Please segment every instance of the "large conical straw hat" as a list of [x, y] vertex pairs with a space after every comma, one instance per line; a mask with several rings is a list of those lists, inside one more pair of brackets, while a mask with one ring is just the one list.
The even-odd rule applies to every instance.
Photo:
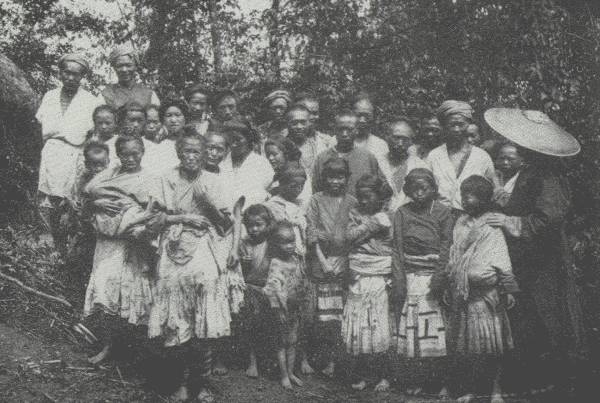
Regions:
[[581, 149], [579, 142], [570, 134], [550, 119], [545, 113], [538, 111], [507, 108], [491, 108], [484, 113], [484, 118], [491, 128], [507, 139], [527, 149], [547, 155], [561, 157], [573, 156], [579, 153]]

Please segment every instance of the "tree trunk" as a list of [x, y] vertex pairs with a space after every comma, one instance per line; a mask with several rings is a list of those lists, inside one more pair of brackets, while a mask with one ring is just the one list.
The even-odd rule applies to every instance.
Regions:
[[213, 56], [213, 66], [215, 79], [215, 83], [218, 83], [221, 77], [223, 70], [222, 39], [222, 32], [219, 21], [219, 16], [217, 0], [208, 0], [208, 8], [210, 27]]
[[273, 0], [269, 12], [269, 40], [270, 60], [275, 79], [278, 83], [281, 82], [281, 69], [282, 51], [281, 40], [279, 30], [279, 18], [280, 0]]

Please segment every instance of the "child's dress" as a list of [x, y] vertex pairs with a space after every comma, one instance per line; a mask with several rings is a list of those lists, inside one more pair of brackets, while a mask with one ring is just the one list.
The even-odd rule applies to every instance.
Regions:
[[282, 196], [275, 195], [266, 202], [264, 204], [271, 212], [276, 221], [289, 221], [294, 227], [294, 231], [296, 238], [296, 252], [303, 260], [306, 253], [306, 236], [307, 222], [304, 207], [303, 209], [302, 201], [299, 199], [294, 202], [288, 201], [281, 197]]
[[[305, 303], [307, 287], [307, 280], [302, 260], [298, 256], [294, 255], [288, 260], [282, 260], [275, 257], [271, 258], [270, 263], [268, 277], [263, 292], [268, 298], [271, 309], [276, 311], [271, 313], [274, 320], [273, 328], [276, 332], [280, 346], [287, 347], [297, 344], [297, 338], [302, 312], [305, 307]], [[276, 314], [277, 311], [283, 312], [282, 317]]]
[[122, 202], [124, 206], [120, 214], [113, 216], [107, 212], [100, 211], [95, 213], [93, 224], [97, 232], [97, 238], [92, 271], [86, 293], [84, 308], [84, 316], [88, 316], [99, 309], [110, 314], [117, 315], [135, 325], [147, 324], [151, 307], [154, 301], [153, 288], [154, 275], [149, 242], [138, 235], [145, 229], [145, 225], [150, 217], [145, 211], [145, 206], [148, 202], [149, 188], [155, 178], [143, 170], [133, 173], [119, 173], [120, 166], [99, 173], [86, 187], [85, 192], [90, 201], [104, 199]]
[[263, 292], [263, 288], [266, 283], [269, 271], [270, 259], [267, 254], [267, 241], [256, 243], [251, 242], [249, 238], [243, 238], [240, 244], [239, 253], [240, 261], [246, 286], [244, 294], [244, 302], [240, 312], [241, 324], [245, 330], [246, 336], [251, 338], [255, 341], [260, 341], [269, 307], [268, 301]]
[[391, 223], [386, 213], [380, 213], [370, 216], [361, 214], [354, 208], [350, 213], [350, 222], [348, 228], [348, 240], [352, 245], [349, 256], [350, 282], [342, 324], [342, 336], [345, 343], [347, 352], [353, 355], [380, 353], [387, 351], [390, 345], [391, 331], [389, 317], [388, 292], [388, 285], [392, 267], [391, 246]]
[[[399, 354], [409, 358], [438, 357], [447, 355], [446, 342], [445, 316], [439, 302], [443, 293], [439, 279], [444, 277], [452, 236], [453, 219], [451, 209], [434, 200], [431, 209], [424, 213], [418, 212], [412, 202], [400, 207], [395, 214], [394, 223], [394, 250], [397, 269], [403, 272], [406, 279], [406, 298], [401, 311], [400, 321], [395, 326], [397, 333], [396, 347]], [[437, 255], [440, 260], [432, 261], [423, 258], [428, 255]]]
[[518, 288], [513, 273], [506, 243], [501, 229], [494, 228], [484, 223], [489, 212], [477, 218], [465, 215], [459, 218], [454, 229], [454, 243], [450, 251], [449, 270], [450, 285], [452, 293], [452, 308], [448, 329], [448, 345], [454, 354], [470, 354], [501, 355], [513, 347], [511, 331], [505, 307], [501, 301], [502, 294], [517, 292]]

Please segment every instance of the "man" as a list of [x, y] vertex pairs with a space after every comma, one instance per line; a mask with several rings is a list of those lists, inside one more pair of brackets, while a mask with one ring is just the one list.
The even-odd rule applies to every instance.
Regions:
[[421, 122], [421, 127], [416, 143], [414, 148], [418, 157], [424, 160], [426, 159], [431, 151], [442, 144], [441, 131], [442, 131], [440, 123], [436, 115], [432, 115], [424, 118]]
[[478, 146], [481, 144], [481, 136], [479, 127], [476, 124], [472, 123], [467, 127], [468, 141], [472, 144]]
[[385, 157], [380, 160], [380, 167], [389, 184], [393, 191], [393, 196], [389, 207], [390, 211], [394, 211], [399, 207], [407, 202], [407, 196], [403, 193], [403, 188], [405, 177], [412, 169], [419, 168], [424, 168], [428, 169], [428, 165], [417, 156], [409, 154], [409, 150], [412, 145], [415, 134], [409, 122], [403, 118], [399, 118], [387, 125], [386, 137], [389, 153]]
[[300, 164], [307, 172], [309, 176], [312, 175], [314, 164], [316, 159], [319, 154], [333, 146], [333, 140], [328, 136], [317, 132], [313, 122], [311, 122], [309, 110], [303, 106], [298, 104], [291, 107], [287, 114], [287, 125], [288, 137], [295, 143], [302, 154], [300, 160]]
[[51, 90], [44, 95], [36, 116], [42, 127], [43, 146], [39, 173], [39, 209], [42, 219], [50, 230], [57, 248], [62, 252], [66, 252], [66, 235], [59, 224], [62, 207], [71, 195], [77, 171], [77, 163], [81, 156], [86, 134], [93, 126], [92, 116], [94, 109], [102, 103], [94, 96], [80, 87], [81, 78], [89, 71], [89, 64], [81, 54], [67, 54], [59, 59], [59, 77], [62, 83], [62, 87]]
[[296, 100], [296, 104], [302, 105], [308, 109], [310, 115], [309, 118], [311, 124], [314, 128], [316, 133], [329, 137], [332, 145], [334, 144], [333, 138], [334, 136], [320, 131], [317, 129], [319, 124], [320, 114], [320, 104], [318, 99], [313, 95], [307, 92], [302, 92], [297, 95]]
[[356, 100], [353, 105], [353, 110], [358, 119], [358, 131], [355, 140], [355, 144], [357, 147], [365, 149], [373, 154], [377, 158], [378, 162], [388, 154], [388, 146], [384, 140], [372, 134], [374, 119], [374, 107], [369, 98], [361, 97]]
[[137, 55], [133, 48], [124, 44], [115, 48], [111, 53], [109, 57], [110, 63], [116, 73], [118, 81], [116, 84], [108, 84], [101, 94], [107, 104], [117, 110], [122, 106], [129, 102], [136, 102], [145, 107], [152, 104], [156, 105], [160, 105], [160, 100], [153, 90], [143, 85], [136, 82], [137, 62]]
[[355, 145], [355, 139], [358, 133], [358, 118], [352, 111], [348, 110], [338, 113], [335, 119], [335, 127], [336, 145], [318, 155], [315, 161], [312, 179], [313, 193], [323, 190], [322, 175], [323, 166], [331, 157], [339, 157], [344, 159], [348, 162], [350, 171], [350, 177], [348, 181], [347, 191], [354, 196], [355, 190], [355, 185], [359, 178], [365, 174], [369, 174], [385, 179], [380, 169], [376, 158], [368, 151]]
[[291, 95], [287, 90], [279, 89], [268, 94], [263, 100], [263, 104], [266, 110], [268, 120], [257, 128], [262, 140], [263, 141], [273, 136], [280, 135], [285, 137], [288, 134], [286, 126], [286, 114], [291, 104]]
[[438, 184], [440, 197], [440, 201], [453, 209], [462, 210], [462, 203], [460, 191], [460, 186], [463, 180], [472, 175], [482, 175], [497, 187], [498, 185], [492, 160], [486, 152], [478, 147], [470, 144], [467, 129], [472, 122], [473, 111], [469, 103], [453, 100], [447, 100], [438, 109], [438, 119], [441, 124], [445, 139], [445, 143], [431, 151], [427, 160]]

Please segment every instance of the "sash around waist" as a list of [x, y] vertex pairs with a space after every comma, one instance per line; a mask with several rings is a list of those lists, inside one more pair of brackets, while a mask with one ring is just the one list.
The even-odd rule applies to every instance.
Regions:
[[391, 273], [392, 261], [391, 256], [383, 256], [364, 254], [357, 253], [349, 255], [349, 269], [361, 275], [371, 276], [386, 275]]
[[404, 254], [404, 258], [405, 268], [406, 272], [410, 273], [428, 275], [435, 273], [437, 269], [438, 262], [423, 259], [423, 256], [420, 256]]

